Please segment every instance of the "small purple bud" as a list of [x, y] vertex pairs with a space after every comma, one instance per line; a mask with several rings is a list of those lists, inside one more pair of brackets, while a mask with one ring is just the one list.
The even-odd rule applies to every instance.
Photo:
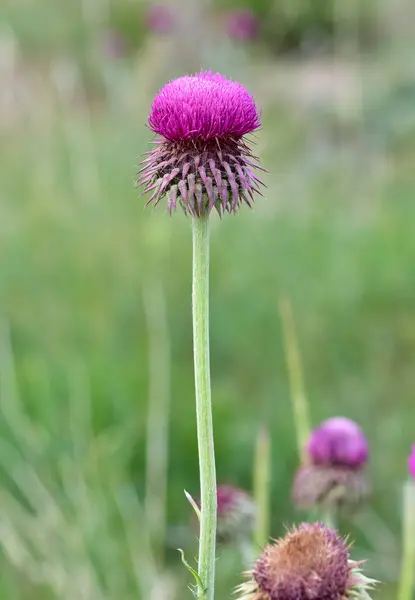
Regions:
[[[227, 543], [239, 541], [243, 541], [251, 537], [254, 527], [256, 515], [256, 509], [254, 501], [248, 493], [241, 489], [231, 485], [225, 484], [217, 486], [217, 542], [222, 543]], [[200, 500], [195, 503], [200, 509]]]
[[256, 514], [255, 505], [251, 497], [243, 490], [230, 485], [219, 485], [217, 489], [217, 540], [223, 542], [234, 541], [237, 539], [247, 539], [252, 533]]
[[415, 443], [412, 447], [412, 451], [410, 457], [409, 455], [408, 464], [409, 472], [411, 476], [411, 477], [415, 479]]
[[361, 468], [368, 459], [368, 446], [367, 441], [360, 427], [353, 421], [344, 417], [334, 417], [325, 421], [313, 431], [310, 437], [307, 448], [308, 454], [313, 464], [319, 465], [342, 466], [353, 468]]
[[227, 17], [226, 26], [227, 32], [230, 38], [236, 41], [249, 41], [258, 37], [259, 31], [259, 23], [258, 19], [252, 11], [247, 9], [245, 10], [236, 10], [228, 13]]
[[172, 10], [168, 6], [161, 4], [152, 4], [147, 10], [146, 17], [145, 21], [148, 29], [155, 33], [163, 34], [171, 32], [174, 26], [174, 19]]
[[100, 40], [100, 48], [102, 56], [106, 59], [111, 60], [116, 60], [123, 57], [126, 53], [127, 45], [125, 40], [123, 36], [118, 32], [114, 30], [108, 30], [104, 32]]
[[255, 172], [259, 167], [244, 136], [257, 130], [261, 126], [259, 113], [253, 98], [243, 85], [208, 71], [202, 71], [198, 74], [181, 77], [170, 82], [161, 89], [154, 99], [148, 120], [150, 129], [159, 136], [154, 147], [142, 162], [137, 185], [143, 185], [145, 193], [152, 192], [148, 202], [156, 204], [166, 196], [168, 209], [171, 213], [179, 202], [185, 212], [197, 217], [207, 214], [214, 208], [221, 214], [225, 211], [234, 213], [244, 201], [250, 207], [262, 184]]
[[290, 531], [285, 536], [266, 546], [253, 568], [248, 574], [248, 580], [238, 587], [236, 591], [238, 600], [346, 600], [353, 597], [357, 600], [370, 600], [367, 591], [375, 583], [359, 573], [359, 564], [350, 559], [348, 547], [336, 531], [318, 523], [304, 523]]

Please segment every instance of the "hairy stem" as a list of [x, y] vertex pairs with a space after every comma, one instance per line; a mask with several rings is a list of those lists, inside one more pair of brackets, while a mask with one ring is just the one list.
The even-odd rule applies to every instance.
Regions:
[[197, 428], [200, 478], [201, 508], [199, 548], [198, 573], [202, 583], [203, 589], [199, 594], [199, 600], [213, 600], [214, 595], [216, 533], [217, 504], [216, 479], [210, 380], [209, 347], [209, 221], [207, 216], [193, 218], [193, 274], [192, 297], [193, 329], [196, 406]]

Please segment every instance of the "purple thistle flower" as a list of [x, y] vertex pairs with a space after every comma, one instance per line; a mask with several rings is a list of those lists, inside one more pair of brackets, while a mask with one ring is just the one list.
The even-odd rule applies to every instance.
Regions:
[[180, 203], [186, 213], [196, 216], [208, 215], [214, 206], [220, 214], [224, 211], [235, 212], [243, 201], [251, 207], [255, 192], [260, 193], [261, 182], [255, 173], [255, 169], [260, 169], [244, 137], [260, 127], [260, 117], [253, 98], [242, 84], [229, 80], [217, 73], [203, 71], [197, 74], [181, 77], [166, 84], [154, 98], [148, 121], [150, 129], [159, 136], [154, 147], [142, 163], [138, 184], [145, 186], [144, 192], [153, 192], [149, 200], [156, 205], [165, 195], [170, 213]]
[[358, 505], [369, 493], [369, 486], [364, 467], [368, 458], [368, 446], [367, 441], [361, 429], [355, 422], [343, 417], [335, 417], [325, 421], [312, 432], [307, 447], [308, 459], [305, 464], [300, 466], [296, 474], [293, 485], [292, 495], [294, 503], [299, 509], [307, 509], [322, 505], [328, 507], [336, 507], [345, 506], [352, 508]]
[[253, 99], [242, 84], [227, 79], [218, 73], [214, 74], [209, 71], [203, 71], [195, 75], [188, 75], [174, 80], [165, 85], [155, 98], [152, 105], [149, 120], [150, 128], [156, 133], [171, 141], [201, 140], [207, 141], [217, 138], [227, 138], [231, 137], [240, 138], [260, 127], [259, 115]]
[[161, 4], [153, 4], [148, 7], [145, 17], [145, 21], [148, 29], [152, 32], [162, 34], [168, 33], [174, 28], [174, 18], [172, 10], [168, 6]]
[[409, 472], [411, 476], [411, 477], [415, 479], [415, 443], [412, 447], [412, 452], [410, 456], [409, 455], [408, 464]]
[[351, 468], [359, 468], [365, 464], [368, 458], [368, 446], [367, 441], [360, 427], [353, 421], [344, 417], [334, 417], [325, 421], [313, 431], [308, 442], [307, 450], [312, 463], [318, 465], [343, 466]]
[[249, 41], [255, 39], [259, 33], [259, 23], [258, 19], [252, 11], [246, 9], [244, 10], [237, 10], [230, 12], [227, 16], [226, 26], [229, 37], [236, 41]]
[[367, 592], [374, 582], [363, 576], [359, 571], [359, 564], [350, 559], [348, 547], [337, 532], [319, 523], [304, 523], [290, 531], [285, 536], [271, 544], [267, 545], [251, 571], [247, 573], [248, 580], [237, 588], [237, 600], [345, 600], [352, 597], [358, 600], [369, 599]]

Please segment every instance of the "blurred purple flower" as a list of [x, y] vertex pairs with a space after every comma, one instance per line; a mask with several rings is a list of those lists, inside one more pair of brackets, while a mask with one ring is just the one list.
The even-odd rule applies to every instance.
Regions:
[[308, 509], [321, 505], [338, 508], [342, 506], [355, 507], [369, 494], [369, 486], [364, 467], [368, 458], [368, 443], [361, 428], [353, 421], [344, 417], [335, 417], [325, 421], [311, 433], [307, 446], [307, 460], [301, 465], [296, 474], [293, 485], [292, 495], [294, 503], [299, 509]]
[[160, 136], [144, 161], [138, 184], [145, 186], [145, 192], [153, 192], [148, 202], [156, 204], [166, 195], [169, 212], [174, 210], [178, 201], [186, 213], [196, 216], [210, 213], [213, 207], [220, 213], [224, 211], [235, 212], [242, 202], [251, 205], [255, 192], [260, 193], [261, 182], [254, 172], [260, 168], [243, 137], [261, 127], [260, 116], [253, 98], [242, 84], [229, 80], [217, 73], [202, 71], [194, 75], [187, 75], [171, 81], [160, 90], [153, 102], [148, 121], [151, 130]]
[[353, 421], [344, 417], [334, 417], [325, 421], [313, 431], [310, 437], [307, 448], [308, 454], [313, 464], [319, 465], [342, 466], [353, 468], [359, 468], [368, 460], [368, 446], [367, 441], [360, 427]]
[[243, 9], [241, 10], [236, 10], [228, 13], [226, 23], [227, 33], [233, 40], [240, 41], [249, 41], [258, 37], [259, 31], [259, 20], [253, 12], [247, 9]]
[[370, 489], [365, 471], [358, 469], [350, 469], [346, 467], [335, 467], [307, 464], [301, 466], [297, 471], [294, 481], [292, 493], [294, 504], [300, 509], [310, 509], [316, 506], [321, 505], [332, 507], [346, 506], [352, 508], [358, 506], [361, 501], [368, 496]]
[[252, 533], [256, 514], [255, 505], [251, 497], [242, 489], [229, 485], [219, 485], [217, 489], [217, 537], [218, 541], [232, 541], [249, 537]]
[[409, 457], [408, 462], [409, 472], [411, 476], [415, 479], [415, 443], [412, 447], [412, 452], [410, 456]]
[[[248, 493], [241, 489], [232, 485], [227, 484], [217, 485], [217, 541], [221, 543], [226, 543], [246, 540], [252, 535], [256, 514], [256, 509], [254, 501]], [[196, 500], [196, 504], [200, 509], [200, 500]]]
[[151, 4], [147, 9], [145, 22], [149, 30], [155, 33], [165, 34], [170, 32], [174, 26], [174, 18], [172, 9], [168, 6], [161, 4]]
[[105, 58], [109, 60], [116, 60], [123, 57], [126, 53], [127, 45], [125, 39], [122, 34], [114, 30], [106, 30], [102, 35], [100, 41], [100, 47], [101, 55]]

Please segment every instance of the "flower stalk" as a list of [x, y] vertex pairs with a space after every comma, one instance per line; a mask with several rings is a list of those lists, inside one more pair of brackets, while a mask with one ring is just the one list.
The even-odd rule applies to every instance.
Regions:
[[320, 513], [321, 522], [325, 524], [328, 528], [335, 529], [333, 530], [337, 529], [337, 512], [335, 507], [325, 507], [321, 509], [321, 515]]
[[192, 302], [197, 429], [200, 474], [201, 502], [198, 574], [183, 558], [184, 563], [196, 580], [198, 600], [214, 600], [215, 550], [217, 526], [217, 498], [209, 364], [209, 215], [214, 208], [221, 216], [227, 212], [235, 213], [243, 203], [251, 206], [263, 183], [256, 173], [261, 169], [246, 137], [261, 126], [260, 115], [253, 98], [243, 85], [211, 71], [202, 71], [194, 75], [187, 75], [171, 81], [162, 88], [153, 100], [148, 120], [149, 127], [156, 135], [152, 149], [146, 153], [138, 172], [137, 186], [143, 186], [143, 192], [151, 194], [146, 203], [156, 206], [162, 199], [166, 199], [167, 209], [171, 215], [178, 205], [193, 219], [193, 269]]
[[193, 238], [193, 271], [192, 294], [193, 332], [197, 427], [200, 479], [201, 507], [198, 567], [198, 572], [203, 588], [199, 593], [199, 600], [213, 600], [214, 594], [215, 562], [217, 507], [216, 472], [215, 462], [210, 378], [209, 339], [209, 216], [192, 218]]

